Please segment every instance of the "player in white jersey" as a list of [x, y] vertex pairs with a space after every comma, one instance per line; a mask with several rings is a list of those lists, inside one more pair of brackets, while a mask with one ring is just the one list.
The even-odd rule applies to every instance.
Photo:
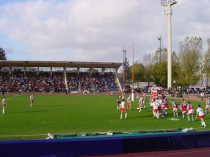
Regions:
[[146, 95], [143, 91], [142, 93], [143, 97], [143, 107], [145, 108], [146, 107], [145, 104]]
[[2, 102], [2, 113], [5, 114], [6, 103], [6, 99], [7, 98], [3, 97]]
[[160, 116], [162, 114], [163, 117], [162, 106], [162, 99], [161, 101], [160, 97], [156, 97], [158, 98], [154, 101], [158, 103], [158, 112]]
[[135, 91], [132, 87], [131, 94], [131, 98], [132, 102], [135, 101]]
[[32, 107], [34, 102], [34, 96], [32, 95], [31, 94], [29, 99], [30, 101], [30, 107]]
[[125, 100], [123, 98], [122, 101], [120, 105], [121, 115], [120, 114], [120, 119], [124, 118], [123, 117], [123, 113], [126, 120], [127, 118], [127, 112], [125, 106]]
[[151, 105], [153, 109], [153, 116], [159, 119], [160, 114], [158, 110], [159, 104], [157, 101], [155, 101], [151, 103]]
[[196, 119], [199, 115], [199, 117], [201, 121], [201, 126], [205, 128], [206, 128], [206, 123], [205, 125], [204, 117], [205, 117], [203, 109], [202, 110], [201, 105], [198, 105]]
[[144, 101], [144, 98], [142, 94], [141, 93], [138, 104], [139, 106], [139, 112], [141, 112], [141, 108], [142, 110], [144, 103], [143, 105]]

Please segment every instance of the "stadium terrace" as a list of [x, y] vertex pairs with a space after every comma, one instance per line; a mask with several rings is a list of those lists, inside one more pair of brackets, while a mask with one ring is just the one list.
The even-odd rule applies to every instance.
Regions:
[[119, 91], [121, 88], [117, 75], [117, 71], [123, 63], [105, 62], [89, 62], [55, 61], [10, 61], [0, 60], [0, 88], [2, 92], [67, 92], [86, 92], [84, 93], [96, 92]]

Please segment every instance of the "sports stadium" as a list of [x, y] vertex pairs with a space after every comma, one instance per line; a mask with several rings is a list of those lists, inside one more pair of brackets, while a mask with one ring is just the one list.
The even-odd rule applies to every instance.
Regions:
[[[168, 99], [169, 108], [166, 115], [157, 118], [153, 117], [152, 109], [150, 105], [149, 100], [151, 93], [146, 93], [145, 107], [139, 113], [139, 101], [136, 97], [132, 102], [131, 108], [127, 110], [127, 119], [120, 118], [120, 110], [116, 109], [118, 96], [122, 96], [125, 100], [131, 93], [123, 93], [122, 88], [122, 83], [118, 77], [117, 71], [123, 63], [97, 62], [32, 61], [0, 61], [1, 72], [0, 73], [0, 82], [2, 97], [6, 98], [5, 114], [1, 114], [0, 122], [1, 126], [0, 136], [1, 142], [0, 142], [2, 153], [6, 156], [14, 156], [18, 154], [21, 156], [88, 156], [126, 154], [131, 153], [182, 149], [204, 147], [209, 147], [209, 113], [205, 115], [206, 128], [201, 127], [199, 118], [192, 121], [187, 121], [187, 116], [183, 118], [180, 111], [178, 111], [179, 117], [174, 117], [171, 105], [169, 101], [173, 99], [177, 104], [181, 104], [182, 98], [172, 98], [166, 92], [166, 98]], [[200, 101], [200, 98], [195, 95], [184, 95], [184, 99], [191, 102], [196, 109], [199, 103], [204, 109], [205, 105], [205, 101]], [[34, 96], [33, 104], [30, 104], [30, 95]]]
[[[0, 88], [2, 107], [0, 111], [0, 156], [11, 157], [15, 156], [26, 157], [88, 157], [92, 156], [117, 157], [134, 157], [138, 156], [147, 157], [165, 156], [176, 157], [192, 157], [196, 156], [208, 157], [210, 152], [210, 90], [208, 84], [208, 79], [210, 72], [210, 41], [208, 33], [209, 24], [207, 19], [209, 10], [207, 1], [187, 1], [165, 0], [157, 1], [135, 0], [131, 1], [81, 0], [0, 0], [0, 10]], [[163, 18], [163, 12], [160, 12], [160, 4], [164, 9], [164, 13], [167, 17], [167, 23]], [[119, 51], [123, 46], [122, 63]], [[176, 28], [172, 30], [172, 15]], [[132, 57], [133, 63], [132, 67], [128, 64]], [[127, 50], [133, 56], [126, 57]], [[8, 53], [10, 60], [7, 60], [5, 49]], [[172, 45], [172, 32], [174, 36], [174, 42]], [[176, 7], [177, 2], [181, 5]], [[137, 53], [134, 59], [134, 52]], [[106, 60], [111, 62], [102, 62]]]

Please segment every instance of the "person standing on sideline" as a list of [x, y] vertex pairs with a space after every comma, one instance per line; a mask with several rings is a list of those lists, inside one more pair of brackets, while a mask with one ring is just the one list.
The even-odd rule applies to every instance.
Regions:
[[201, 105], [198, 105], [196, 119], [199, 115], [199, 117], [201, 121], [201, 126], [205, 128], [206, 128], [206, 125], [204, 119], [205, 115], [204, 117], [204, 112], [202, 108], [201, 109]]
[[205, 113], [209, 113], [210, 111], [210, 97], [207, 97], [206, 100]]
[[117, 110], [120, 110], [121, 98], [121, 96], [118, 96], [117, 101]]
[[34, 96], [32, 95], [30, 95], [30, 107], [34, 106], [33, 105], [34, 100]]
[[120, 105], [121, 115], [120, 114], [120, 119], [124, 118], [123, 117], [123, 112], [126, 120], [127, 118], [127, 112], [125, 106], [125, 99], [122, 99], [122, 101]]
[[201, 99], [202, 102], [204, 99], [204, 95], [205, 95], [203, 91], [200, 93]]
[[7, 98], [3, 97], [2, 102], [2, 113], [5, 114], [6, 103], [6, 99]]

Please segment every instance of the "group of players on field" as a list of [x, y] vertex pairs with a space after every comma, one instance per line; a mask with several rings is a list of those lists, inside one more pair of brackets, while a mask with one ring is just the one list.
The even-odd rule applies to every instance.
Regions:
[[[164, 95], [163, 94], [160, 98], [158, 95], [153, 95], [150, 97], [149, 104], [151, 109], [154, 117], [158, 119], [161, 117], [163, 117], [167, 116], [167, 112], [169, 108], [169, 106], [168, 101]], [[192, 121], [194, 122], [194, 112], [195, 114], [194, 106], [189, 102], [191, 101], [186, 102], [183, 98], [180, 104], [177, 104], [174, 100], [170, 100], [171, 105], [174, 118], [178, 118], [179, 116], [179, 111], [181, 111], [181, 113], [183, 120], [186, 116], [189, 122]], [[127, 98], [125, 96], [123, 92], [122, 95], [123, 96], [118, 96], [117, 101], [117, 109], [120, 110], [121, 110], [120, 119], [123, 119], [123, 114], [124, 116], [125, 120], [126, 119], [128, 114], [126, 109], [131, 109], [132, 102], [134, 101], [133, 93], [129, 94]], [[206, 113], [209, 112], [210, 112], [210, 98], [209, 96], [206, 100], [205, 112], [204, 111], [201, 106], [200, 103], [198, 106], [196, 110], [196, 114], [195, 118], [199, 117], [201, 121], [201, 126], [205, 128], [206, 128], [206, 125], [204, 120], [205, 114]], [[136, 97], [137, 102], [138, 100], [138, 106], [137, 108], [140, 113], [143, 107], [144, 109], [145, 107], [145, 102], [146, 94], [143, 92], [142, 91], [139, 95], [137, 92]]]

